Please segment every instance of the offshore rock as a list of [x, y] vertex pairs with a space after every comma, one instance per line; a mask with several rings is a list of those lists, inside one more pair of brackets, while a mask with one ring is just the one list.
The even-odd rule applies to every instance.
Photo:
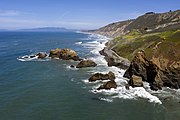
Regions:
[[37, 54], [38, 58], [39, 59], [43, 59], [48, 55], [46, 53], [42, 52], [41, 52]]
[[90, 60], [83, 60], [75, 67], [78, 68], [91, 67], [96, 67], [97, 65], [94, 61]]
[[54, 50], [50, 50], [50, 52], [49, 57], [54, 58], [60, 58], [60, 53], [61, 49], [57, 48]]
[[115, 81], [114, 80], [110, 80], [112, 81], [109, 81], [105, 83], [98, 88], [96, 89], [99, 90], [104, 89], [108, 90], [112, 88], [117, 88], [117, 85]]
[[112, 80], [110, 81], [115, 80], [115, 76], [113, 72], [110, 71], [108, 74], [96, 73], [89, 78], [89, 82], [94, 82], [98, 80]]
[[79, 59], [79, 58], [76, 52], [73, 50], [65, 48], [65, 49], [60, 50], [60, 54], [59, 58], [65, 60], [71, 60], [78, 61]]
[[74, 50], [68, 49], [67, 48], [60, 50], [62, 49], [56, 48], [55, 50], [51, 50], [50, 53], [49, 57], [54, 58], [58, 58], [64, 60], [70, 60], [79, 61], [80, 60], [77, 54]]

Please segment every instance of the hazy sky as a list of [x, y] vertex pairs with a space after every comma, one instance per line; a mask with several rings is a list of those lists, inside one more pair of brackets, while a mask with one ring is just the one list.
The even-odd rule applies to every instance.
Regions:
[[150, 11], [159, 12], [166, 12], [170, 10], [175, 10], [180, 9], [180, 0], [0, 0], [0, 29], [14, 29], [25, 28], [42, 27], [46, 27], [50, 26], [55, 27], [64, 27], [68, 28], [87, 29], [92, 29], [100, 27], [113, 22], [125, 20], [135, 18], [138, 16]]

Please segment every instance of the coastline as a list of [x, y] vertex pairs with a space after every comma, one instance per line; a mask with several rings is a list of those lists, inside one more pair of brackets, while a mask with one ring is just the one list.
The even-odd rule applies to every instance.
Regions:
[[[98, 72], [101, 73], [106, 73], [110, 71], [111, 71], [115, 74], [116, 78], [115, 81], [117, 85], [117, 88], [115, 89], [113, 88], [109, 90], [97, 90], [97, 89], [103, 82], [101, 81], [96, 83], [92, 83], [94, 84], [89, 91], [90, 91], [95, 94], [100, 94], [100, 96], [106, 96], [99, 99], [102, 100], [109, 102], [113, 102], [113, 100], [117, 98], [120, 99], [132, 99], [139, 100], [139, 98], [143, 98], [144, 100], [148, 100], [149, 102], [162, 104], [161, 100], [165, 99], [167, 98], [155, 97], [160, 95], [158, 94], [164, 93], [161, 91], [155, 92], [150, 90], [148, 82], [147, 84], [146, 82], [144, 88], [142, 87], [137, 88], [129, 87], [131, 89], [127, 90], [126, 88], [127, 82], [128, 84], [128, 79], [124, 78], [123, 76], [125, 72], [125, 70], [120, 67], [114, 66], [108, 66], [107, 61], [103, 58], [106, 58], [101, 54], [98, 52], [100, 51], [107, 47], [106, 44], [111, 39], [105, 36], [100, 35], [98, 34], [86, 33], [82, 32], [85, 34], [88, 34], [87, 37], [88, 40], [83, 41], [79, 41], [79, 40], [76, 42], [74, 44], [79, 45], [85, 47], [85, 49], [89, 49], [90, 46], [90, 53], [94, 54], [92, 55], [94, 56], [85, 56], [89, 59], [94, 61], [98, 64], [96, 68], [92, 68], [86, 72], [90, 73], [88, 74], [93, 74]], [[86, 85], [90, 86], [93, 84], [89, 82], [87, 77], [86, 80], [82, 80]], [[73, 68], [67, 67], [67, 69], [79, 70]], [[110, 53], [115, 56], [117, 54]]]
[[[150, 89], [150, 84], [147, 82], [143, 82], [144, 88], [143, 86], [141, 90], [141, 87], [137, 87], [133, 88], [134, 87], [129, 88], [132, 90], [133, 89], [137, 89], [137, 91], [144, 91], [144, 90], [150, 94], [151, 97], [151, 95], [155, 97], [154, 101], [153, 100], [151, 101], [150, 99], [150, 102], [155, 102], [156, 103], [163, 104], [165, 102], [169, 102], [170, 98], [171, 99], [175, 102], [174, 103], [178, 102], [179, 104], [180, 97], [177, 96], [180, 94], [180, 90], [178, 89], [174, 89], [167, 87], [163, 87], [162, 90], [154, 91]], [[118, 69], [124, 69], [125, 70], [129, 67], [130, 63], [130, 61], [120, 56], [112, 50], [107, 48], [107, 44], [106, 42], [104, 49], [100, 51], [100, 54], [105, 57], [104, 58], [108, 63], [108, 58], [114, 58], [116, 62], [115, 65], [109, 66], [110, 67], [114, 66], [117, 70], [118, 72]], [[140, 96], [138, 97], [140, 98], [145, 98], [148, 96], [142, 96], [144, 95]], [[121, 90], [115, 90], [116, 92], [114, 93], [119, 93], [116, 91], [122, 92], [122, 88]], [[109, 42], [114, 38], [111, 38], [107, 41]], [[119, 62], [123, 64], [119, 64], [117, 65], [118, 61]], [[127, 78], [121, 77], [124, 79], [128, 80]], [[102, 91], [106, 91], [108, 94], [108, 91], [104, 90]], [[93, 34], [97, 34], [95, 33], [90, 33]], [[112, 92], [114, 90], [113, 88]], [[101, 90], [100, 94], [102, 92]], [[122, 98], [124, 99], [123, 96]], [[99, 35], [98, 33], [97, 35]], [[102, 36], [104, 36], [103, 34]], [[116, 64], [117, 66], [115, 66]], [[146, 94], [145, 92], [144, 94]]]
[[[99, 84], [103, 81], [99, 82], [93, 83], [98, 85], [93, 86], [91, 92], [93, 92], [95, 94], [101, 94], [106, 96], [105, 98], [101, 98], [101, 100], [104, 100], [108, 102], [113, 102], [113, 99], [119, 98], [120, 99], [132, 99], [136, 100], [137, 99], [142, 98], [145, 100], [147, 99], [149, 102], [154, 103], [162, 104], [161, 100], [156, 96], [152, 95], [152, 93], [150, 89], [148, 84], [145, 85], [145, 89], [144, 87], [136, 87], [134, 88], [130, 86], [128, 90], [126, 87], [126, 86], [128, 83], [128, 79], [123, 77], [124, 74], [130, 62], [116, 54], [113, 51], [109, 50], [108, 51], [106, 44], [113, 38], [109, 38], [105, 36], [98, 34], [91, 33], [87, 33], [88, 34], [93, 35], [102, 36], [107, 38], [107, 42], [104, 42], [104, 46], [102, 49], [102, 50], [96, 52], [96, 54], [99, 54], [101, 58], [103, 58], [106, 62], [106, 69], [102, 71], [103, 70], [97, 71], [98, 70], [92, 72], [94, 73], [107, 73], [108, 71], [112, 71], [115, 75], [116, 78], [115, 81], [117, 85], [117, 88], [112, 88], [109, 90], [101, 89], [103, 90], [97, 90], [97, 88], [102, 84]], [[108, 60], [107, 62], [106, 58], [115, 58], [115, 60], [119, 62], [123, 62], [124, 64], [121, 63], [120, 65], [118, 62], [117, 66], [111, 65], [110, 67], [108, 64]], [[106, 53], [107, 55], [108, 56], [101, 54], [101, 51], [104, 49], [107, 49]], [[84, 80], [85, 83], [88, 84], [93, 84], [89, 82], [88, 81], [88, 80]], [[96, 47], [99, 48], [99, 46]], [[86, 31], [85, 33], [86, 35]], [[101, 42], [100, 44], [102, 44]]]
[[128, 69], [128, 68], [130, 65], [130, 61], [127, 59], [120, 56], [114, 51], [113, 50], [108, 48], [107, 44], [112, 40], [115, 39], [110, 37], [109, 37], [102, 34], [95, 33], [91, 32], [81, 32], [83, 33], [92, 34], [104, 36], [108, 38], [108, 40], [105, 44], [105, 47], [101, 50], [98, 52], [105, 57], [104, 58], [107, 62], [108, 66], [115, 66], [121, 69]]

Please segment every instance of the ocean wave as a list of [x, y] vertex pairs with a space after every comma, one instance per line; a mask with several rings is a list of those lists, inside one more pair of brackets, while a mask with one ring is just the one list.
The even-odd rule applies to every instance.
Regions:
[[71, 65], [66, 65], [66, 69], [69, 70], [77, 70], [79, 69], [75, 67], [77, 66], [71, 67]]
[[[97, 90], [98, 86], [99, 88], [101, 84], [102, 85], [102, 81], [98, 81], [94, 83], [89, 82], [88, 80], [84, 80], [84, 81], [87, 85], [88, 83], [92, 85], [93, 85], [91, 90], [90, 91], [95, 94], [101, 94], [107, 96], [107, 97], [112, 99], [112, 100], [116, 98], [129, 99], [135, 99], [137, 100], [139, 98], [147, 99], [150, 103], [151, 102], [162, 104], [162, 103], [159, 98], [153, 95], [147, 91], [146, 90], [146, 89], [142, 87], [140, 87], [132, 88], [131, 86], [129, 90], [126, 89], [125, 85], [128, 84], [126, 79], [125, 79], [122, 77], [125, 71], [125, 70], [120, 69], [116, 67], [108, 67], [108, 69], [106, 69], [102, 72], [100, 72], [104, 74], [107, 73], [109, 71], [113, 71], [116, 77], [115, 82], [117, 83], [118, 87], [115, 89], [113, 88], [109, 90]], [[99, 72], [94, 70], [95, 71], [91, 71], [94, 73]], [[107, 82], [108, 81], [103, 81], [103, 82]]]
[[[48, 57], [47, 57], [43, 59], [38, 59], [38, 55], [36, 54], [32, 54], [30, 55], [26, 55], [18, 57], [17, 60], [24, 62], [27, 61], [48, 61], [52, 58]], [[47, 54], [47, 56], [48, 56], [48, 55]]]
[[136, 99], [141, 98], [146, 99], [150, 102], [152, 102], [162, 104], [162, 103], [158, 97], [152, 95], [148, 92], [142, 87], [136, 87], [134, 88], [130, 87], [128, 91], [125, 87], [125, 86], [121, 87], [117, 87], [116, 89], [113, 88], [109, 90], [97, 90], [97, 88], [93, 89], [92, 92], [96, 94], [98, 93], [102, 93], [100, 94], [111, 96], [112, 99], [116, 98], [129, 99]]
[[81, 45], [83, 43], [80, 41], [75, 43], [77, 45]]
[[105, 98], [98, 98], [102, 101], [111, 102], [113, 102], [113, 99]]

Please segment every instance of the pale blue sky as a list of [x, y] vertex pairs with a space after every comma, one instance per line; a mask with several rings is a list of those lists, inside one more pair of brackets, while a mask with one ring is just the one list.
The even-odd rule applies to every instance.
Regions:
[[55, 27], [62, 27], [80, 29], [91, 29], [98, 28], [105, 25], [113, 22], [125, 20], [135, 18], [138, 16], [150, 11], [159, 12], [166, 12], [170, 10], [175, 10], [180, 9], [180, 0], [0, 0], [0, 29], [16, 29], [23, 28], [46, 27], [50, 26]]

